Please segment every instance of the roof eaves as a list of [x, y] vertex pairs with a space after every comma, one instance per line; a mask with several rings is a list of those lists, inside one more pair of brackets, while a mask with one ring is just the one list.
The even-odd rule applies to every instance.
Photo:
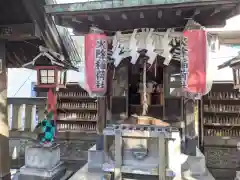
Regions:
[[230, 67], [237, 63], [240, 63], [240, 52], [239, 55], [229, 60], [218, 66], [218, 70], [228, 67]]

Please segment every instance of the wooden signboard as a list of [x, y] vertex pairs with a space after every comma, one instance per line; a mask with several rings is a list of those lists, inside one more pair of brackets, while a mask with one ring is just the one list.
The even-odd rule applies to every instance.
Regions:
[[9, 41], [20, 41], [28, 39], [35, 39], [39, 37], [40, 37], [40, 33], [37, 32], [37, 29], [34, 23], [27, 23], [23, 24], [19, 24], [5, 25], [0, 26], [0, 39], [5, 39]]

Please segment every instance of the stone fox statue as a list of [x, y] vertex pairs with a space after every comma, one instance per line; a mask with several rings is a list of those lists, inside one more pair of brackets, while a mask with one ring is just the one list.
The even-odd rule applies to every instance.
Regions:
[[53, 111], [49, 111], [51, 112], [45, 112], [46, 116], [44, 119], [37, 124], [36, 129], [42, 128], [40, 129], [40, 133], [38, 135], [38, 140], [39, 140], [41, 145], [48, 144], [52, 144], [54, 142], [55, 132], [55, 123], [53, 117], [54, 114]]

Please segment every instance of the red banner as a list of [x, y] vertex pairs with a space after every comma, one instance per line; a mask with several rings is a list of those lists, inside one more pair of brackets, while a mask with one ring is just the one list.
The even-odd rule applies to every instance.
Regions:
[[187, 61], [186, 59], [188, 69], [187, 72], [186, 85], [186, 89], [188, 92], [205, 94], [206, 90], [206, 86], [207, 80], [206, 81], [207, 63], [207, 55], [208, 51], [207, 42], [207, 32], [203, 30], [186, 30], [188, 31], [184, 31], [184, 35], [187, 39], [187, 50], [188, 48], [187, 57]]
[[103, 34], [91, 33], [85, 36], [85, 71], [86, 89], [89, 93], [100, 94], [102, 95], [105, 94], [107, 87], [106, 81], [107, 77], [107, 36]]

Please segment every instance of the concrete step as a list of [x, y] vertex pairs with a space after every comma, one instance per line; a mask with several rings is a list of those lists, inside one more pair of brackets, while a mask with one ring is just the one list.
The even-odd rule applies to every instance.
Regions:
[[188, 171], [190, 172], [192, 176], [200, 176], [206, 174], [207, 172], [205, 157], [200, 151], [201, 150], [197, 149], [197, 153], [196, 156], [190, 156], [183, 154], [181, 154], [181, 156], [182, 172], [186, 172]]

